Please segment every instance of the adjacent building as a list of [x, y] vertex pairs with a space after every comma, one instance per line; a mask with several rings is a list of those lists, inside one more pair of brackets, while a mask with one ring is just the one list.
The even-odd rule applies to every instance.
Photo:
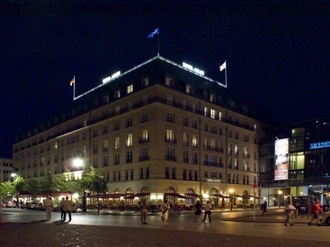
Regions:
[[[230, 204], [240, 206], [250, 205], [254, 195], [260, 195], [256, 185], [259, 180], [259, 144], [265, 137], [265, 126], [256, 110], [232, 97], [225, 85], [204, 75], [203, 71], [186, 64], [180, 65], [161, 56], [157, 56], [123, 73], [118, 72], [104, 79], [102, 84], [75, 98], [69, 111], [55, 117], [24, 134], [13, 146], [13, 158], [15, 167], [20, 175], [26, 179], [40, 179], [49, 172], [54, 176], [64, 173], [73, 174], [77, 179], [92, 166], [108, 181], [108, 192], [103, 197], [105, 201], [121, 198], [127, 204], [133, 204], [139, 195], [148, 196], [150, 200], [156, 203], [166, 197], [173, 202], [192, 204], [197, 198], [210, 200], [217, 205]], [[83, 166], [75, 166], [75, 159], [83, 160]]]
[[14, 172], [13, 165], [13, 160], [11, 159], [5, 158], [1, 158], [0, 156], [0, 183], [7, 181], [11, 178], [11, 174]]
[[262, 197], [269, 202], [269, 205], [280, 206], [284, 205], [286, 200], [290, 200], [306, 206], [306, 204], [311, 202], [312, 198], [319, 198], [322, 205], [329, 205], [330, 160], [330, 118], [316, 119], [287, 125], [276, 128], [270, 128], [267, 130], [268, 136], [268, 141], [260, 145], [260, 181], [262, 181], [264, 187], [261, 191]]

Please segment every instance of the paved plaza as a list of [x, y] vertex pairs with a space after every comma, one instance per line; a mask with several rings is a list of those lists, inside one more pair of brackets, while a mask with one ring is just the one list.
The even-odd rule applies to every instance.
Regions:
[[284, 227], [284, 214], [277, 210], [271, 211], [269, 215], [265, 216], [256, 215], [255, 218], [251, 213], [242, 212], [213, 212], [212, 217], [212, 222], [194, 222], [193, 212], [188, 212], [178, 216], [171, 216], [167, 225], [162, 222], [159, 214], [149, 214], [147, 219], [148, 225], [141, 225], [139, 213], [112, 212], [102, 211], [100, 215], [95, 212], [73, 214], [71, 223], [61, 223], [59, 213], [52, 213], [52, 221], [45, 221], [45, 212], [14, 209], [2, 211], [7, 222], [0, 225], [0, 246], [74, 246], [78, 247], [89, 246], [157, 246], [241, 246], [282, 246], [299, 247], [304, 246], [315, 247], [330, 246], [330, 239], [329, 235], [330, 227], [326, 226], [319, 227], [315, 226], [307, 226], [307, 218], [294, 218], [294, 226]]

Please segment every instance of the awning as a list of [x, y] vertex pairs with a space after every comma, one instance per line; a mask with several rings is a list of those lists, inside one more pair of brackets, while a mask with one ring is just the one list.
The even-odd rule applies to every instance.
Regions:
[[198, 198], [201, 196], [195, 193], [186, 193], [185, 196], [189, 198], [197, 197]]
[[150, 193], [148, 192], [140, 192], [142, 193], [138, 193], [133, 196], [135, 197], [143, 197], [150, 196]]
[[217, 197], [226, 198], [230, 198], [230, 196], [226, 196], [221, 194], [212, 194], [212, 196]]
[[188, 199], [192, 197], [189, 197], [182, 195], [178, 193], [165, 193], [164, 197], [170, 196], [184, 199]]
[[88, 198], [98, 198], [96, 197], [104, 199], [109, 198], [113, 198], [128, 197], [134, 196], [134, 194], [132, 193], [125, 194], [121, 193], [117, 193], [113, 194], [106, 194], [94, 195], [96, 194], [88, 196]]

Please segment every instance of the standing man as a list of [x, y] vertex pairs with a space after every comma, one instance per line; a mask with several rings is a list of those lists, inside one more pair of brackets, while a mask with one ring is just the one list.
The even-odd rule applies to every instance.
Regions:
[[147, 224], [146, 220], [147, 216], [147, 205], [146, 200], [147, 199], [143, 198], [140, 203], [141, 220], [142, 225], [143, 224]]
[[210, 223], [211, 221], [211, 206], [209, 201], [208, 200], [205, 206], [205, 212], [203, 222], [207, 221], [206, 220], [207, 215], [208, 215], [208, 219]]
[[162, 209], [161, 207], [163, 217], [164, 219], [164, 224], [167, 224], [168, 223], [168, 219], [169, 215], [170, 206], [167, 201], [167, 199], [165, 199], [163, 204], [162, 205]]
[[51, 200], [51, 196], [48, 196], [48, 198], [44, 199], [43, 202], [45, 209], [47, 221], [49, 221], [51, 218], [51, 214], [53, 207], [53, 201]]
[[59, 205], [61, 214], [61, 219], [62, 221], [64, 217], [63, 204], [65, 200], [65, 199], [63, 196], [62, 199]]
[[67, 212], [69, 216], [69, 220], [68, 222], [72, 221], [71, 220], [71, 206], [72, 202], [69, 200], [68, 196], [65, 198], [67, 199], [61, 202], [64, 215], [63, 220], [64, 223], [66, 219], [66, 214]]
[[286, 219], [284, 223], [285, 226], [287, 226], [288, 221], [292, 227], [293, 225], [292, 220], [292, 216], [294, 211], [296, 208], [292, 205], [291, 201], [288, 201], [287, 205], [285, 207]]

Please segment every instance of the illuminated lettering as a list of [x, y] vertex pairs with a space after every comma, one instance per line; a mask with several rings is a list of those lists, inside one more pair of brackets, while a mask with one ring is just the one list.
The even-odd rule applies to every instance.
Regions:
[[315, 149], [326, 148], [330, 147], [330, 141], [328, 141], [326, 142], [310, 143], [310, 149]]
[[204, 71], [197, 68], [195, 68], [191, 65], [184, 62], [183, 62], [182, 66], [187, 69], [190, 70], [191, 70], [198, 74], [203, 75], [205, 74]]
[[121, 73], [119, 70], [118, 72], [117, 72], [110, 76], [103, 79], [102, 82], [105, 83], [106, 83], [116, 78], [117, 77], [119, 77]]

